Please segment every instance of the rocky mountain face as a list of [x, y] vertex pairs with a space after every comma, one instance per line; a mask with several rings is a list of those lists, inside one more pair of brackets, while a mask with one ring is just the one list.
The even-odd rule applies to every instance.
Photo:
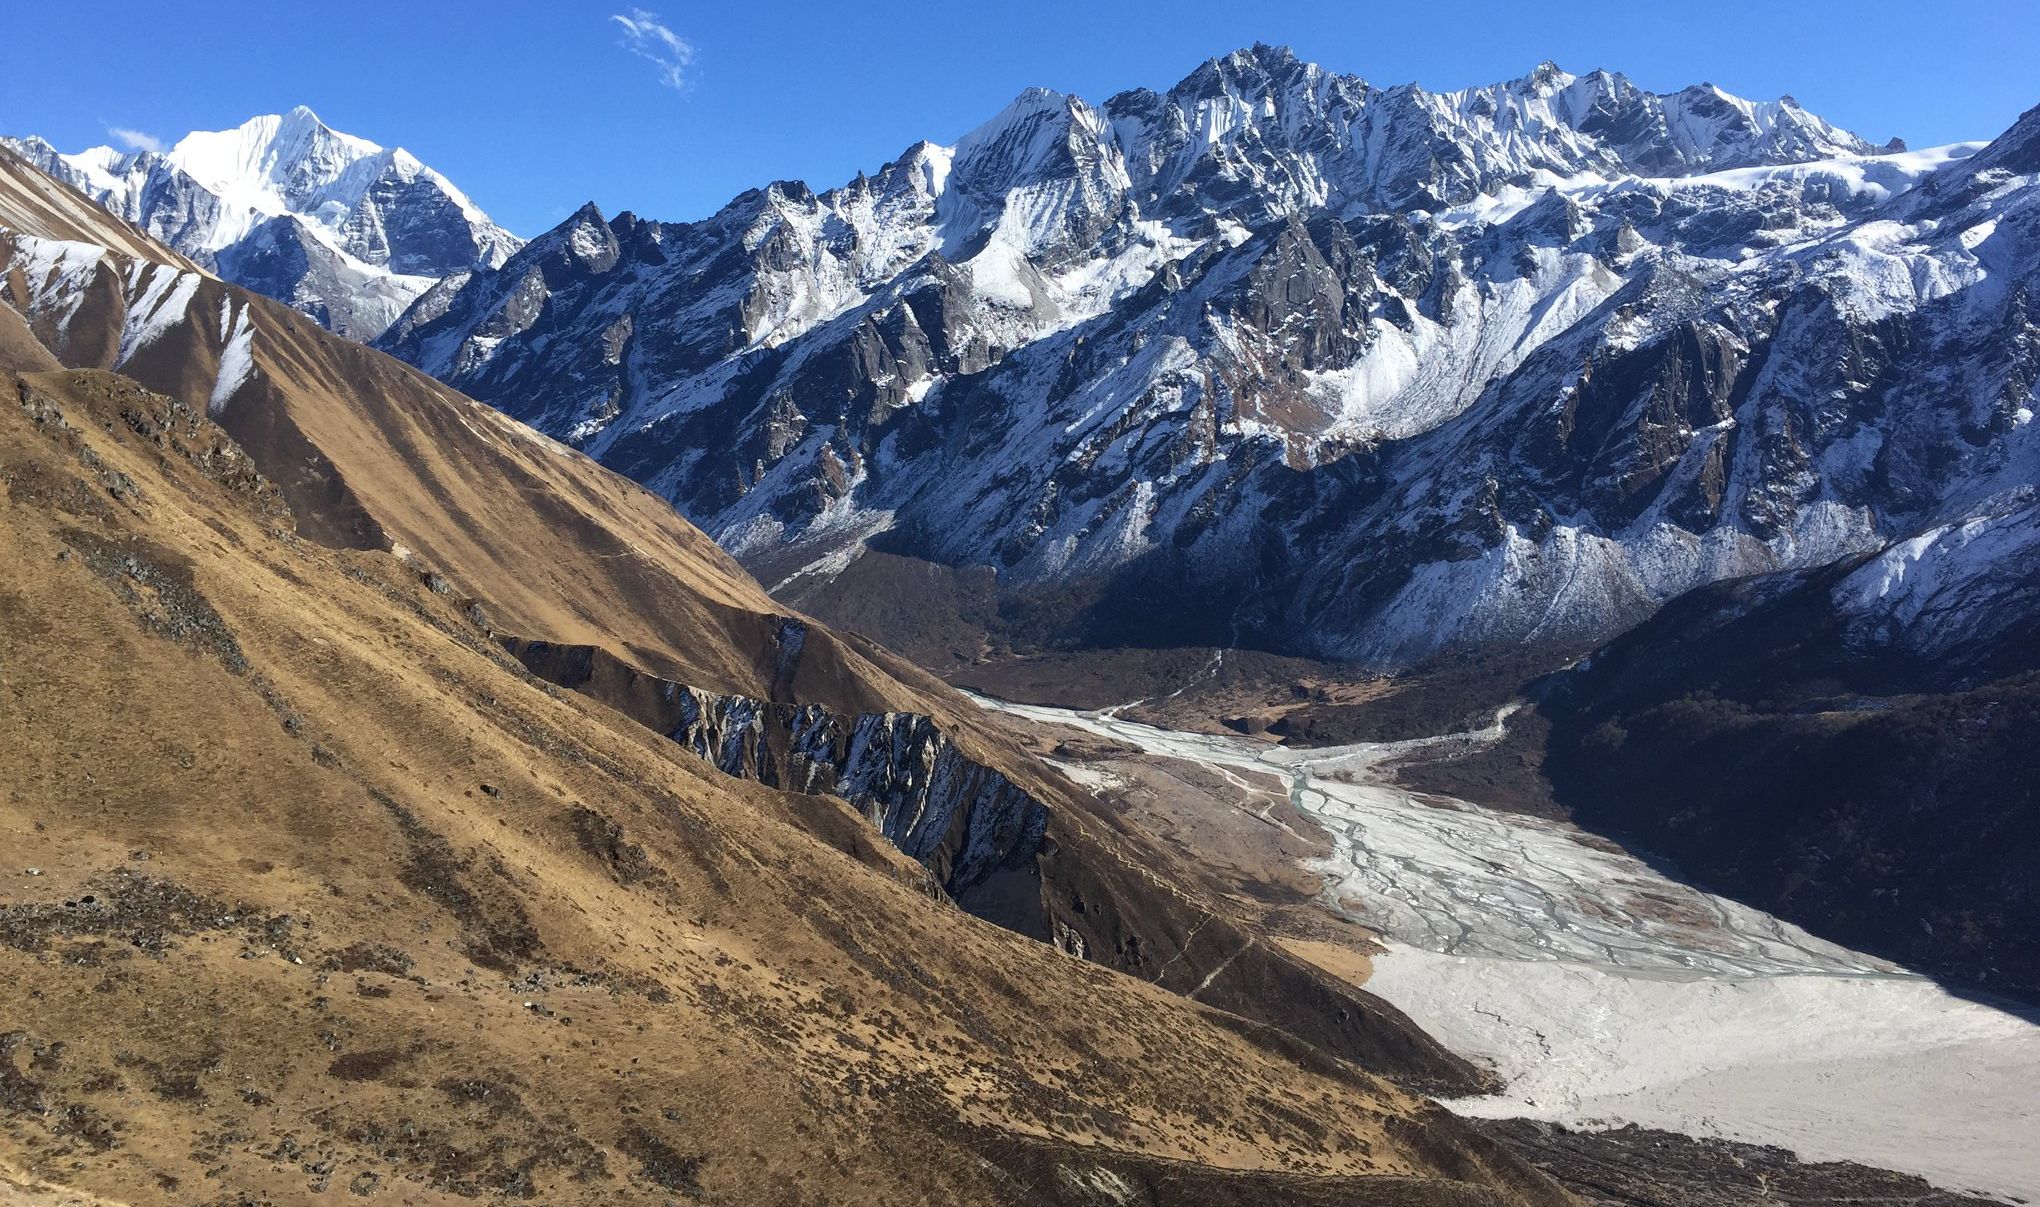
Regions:
[[[514, 639], [508, 646], [528, 669], [548, 681], [605, 698], [726, 774], [797, 792], [834, 794], [860, 809], [877, 833], [928, 868], [933, 886], [956, 899], [974, 903], [999, 872], [1022, 866], [1042, 849], [1049, 814], [1042, 801], [1008, 777], [959, 749], [932, 716], [908, 712], [868, 712], [846, 715], [821, 704], [801, 704], [708, 690], [635, 672], [595, 648]], [[791, 665], [805, 648], [807, 625], [787, 617], [774, 638]]]
[[328, 128], [310, 109], [299, 107], [286, 114], [257, 117], [232, 130], [192, 133], [166, 151], [121, 152], [102, 146], [67, 156], [37, 137], [6, 140], [22, 157], [228, 281], [285, 302], [340, 334], [363, 340], [373, 338], [432, 284], [452, 274], [499, 266], [522, 242], [495, 224], [449, 181], [400, 148], [390, 149]]
[[1784, 100], [1755, 104], [1704, 86], [1658, 96], [1607, 72], [1575, 77], [1547, 64], [1521, 80], [1455, 93], [1376, 87], [1262, 46], [1207, 63], [1168, 93], [1128, 92], [1101, 104], [1035, 90], [952, 146], [918, 145], [874, 175], [821, 195], [789, 182], [744, 195], [707, 221], [676, 226], [586, 209], [503, 264], [436, 287], [382, 337], [381, 346], [653, 487], [787, 597], [824, 612], [860, 558], [880, 554], [997, 580], [989, 628], [1018, 642], [1245, 645], [1401, 668], [1438, 654], [1526, 644], [1585, 649], [1703, 583], [1865, 554], [2004, 501], [2026, 440], [2036, 368], [2023, 205], [2032, 180], [2014, 147], [1876, 148]]

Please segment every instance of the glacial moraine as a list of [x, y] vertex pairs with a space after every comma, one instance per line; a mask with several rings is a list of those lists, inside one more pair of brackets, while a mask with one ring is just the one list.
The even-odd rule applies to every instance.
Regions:
[[1031, 722], [1077, 728], [1154, 756], [1282, 778], [1294, 804], [1331, 835], [1335, 851], [1318, 865], [1323, 906], [1373, 927], [1388, 947], [1366, 985], [1461, 1054], [1491, 1065], [1507, 1083], [1500, 1095], [1446, 1101], [1466, 1116], [1539, 1118], [1582, 1128], [1628, 1125], [1791, 1148], [1804, 1160], [1852, 1161], [1919, 1174], [1949, 1188], [2030, 1198], [2040, 1193], [2040, 1115], [2030, 1088], [2040, 1079], [2040, 1026], [2027, 1013], [1955, 997], [1926, 977], [1820, 939], [1763, 911], [1691, 887], [1610, 843], [1563, 824], [1399, 789], [1386, 772], [1398, 759], [1498, 741], [1511, 709], [1485, 730], [1390, 743], [1295, 750], [1252, 739], [1172, 731], [1122, 719], [1114, 709], [1087, 712], [977, 698], [982, 705]]

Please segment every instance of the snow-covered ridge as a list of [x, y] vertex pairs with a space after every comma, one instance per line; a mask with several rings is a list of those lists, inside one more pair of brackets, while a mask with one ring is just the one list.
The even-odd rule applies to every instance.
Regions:
[[[796, 183], [749, 193], [687, 233], [738, 232], [746, 252], [785, 249], [796, 262], [770, 268], [743, 323], [748, 345], [774, 347], [871, 301], [880, 286], [933, 251], [966, 269], [985, 301], [1008, 312], [998, 336], [1009, 347], [1101, 313], [1112, 299], [1085, 285], [1105, 280], [1123, 292], [1137, 288], [1216, 218], [1220, 230], [1322, 205], [1350, 213], [1472, 199], [1501, 187], [1566, 178], [1610, 180], [1868, 154], [1872, 146], [1785, 101], [1752, 103], [1707, 87], [1658, 96], [1606, 71], [1573, 78], [1548, 65], [1522, 80], [1436, 95], [1412, 86], [1385, 89], [1299, 61], [1284, 48], [1258, 46], [1209, 62], [1164, 96], [1144, 91], [1122, 93], [1099, 105], [1045, 88], [1027, 88], [1001, 112], [947, 146], [922, 141], [876, 174], [819, 195]], [[1144, 232], [1136, 249], [1111, 234], [1118, 228]]]
[[392, 149], [329, 128], [307, 107], [258, 117], [230, 130], [193, 132], [165, 151], [121, 152], [105, 146], [65, 155], [37, 137], [8, 141], [23, 157], [223, 277], [290, 303], [344, 334], [371, 339], [437, 280], [459, 270], [498, 267], [522, 242], [490, 220], [459, 188], [400, 148]]
[[1890, 648], [1946, 668], [1952, 677], [1977, 674], [1979, 659], [1988, 667], [1988, 650], [2040, 625], [2040, 507], [2030, 486], [1993, 501], [1993, 505], [1896, 543], [1835, 585], [1831, 599], [1853, 643], [1869, 649]]
[[[250, 307], [224, 294], [216, 311], [197, 304], [202, 288], [217, 281], [191, 269], [135, 258], [98, 244], [43, 238], [0, 226], [0, 277], [16, 277], [24, 284], [22, 315], [46, 330], [51, 347], [61, 354], [69, 350], [74, 321], [87, 297], [109, 291], [120, 299], [120, 324], [109, 368], [121, 371], [160, 342], [175, 335], [217, 350], [216, 376], [208, 391], [207, 412], [216, 417], [258, 374], [254, 353], [256, 319]], [[83, 338], [96, 340], [102, 334], [90, 331]]]

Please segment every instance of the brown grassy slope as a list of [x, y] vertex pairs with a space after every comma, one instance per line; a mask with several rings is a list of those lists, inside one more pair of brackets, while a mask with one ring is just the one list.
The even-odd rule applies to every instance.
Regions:
[[448, 596], [387, 553], [328, 549], [295, 537], [282, 499], [206, 420], [117, 376], [87, 372], [10, 378], [0, 399], [0, 703], [0, 1162], [31, 1178], [129, 1203], [268, 1201], [433, 1203], [497, 1197], [556, 1202], [1081, 1202], [1116, 1178], [1161, 1202], [1561, 1202], [1551, 1186], [1424, 1103], [1305, 1048], [1288, 1060], [1220, 1014], [981, 923], [919, 892], [914, 869], [847, 861], [798, 824], [817, 805], [726, 778], [604, 707], [526, 676]]
[[31, 372], [61, 368], [60, 362], [42, 345], [19, 312], [10, 306], [0, 305], [0, 370], [11, 372]]
[[[956, 693], [877, 647], [813, 626], [790, 676], [779, 673], [781, 610], [715, 546], [644, 490], [386, 357], [333, 336], [289, 309], [186, 270], [159, 248], [146, 260], [107, 255], [66, 276], [46, 270], [47, 249], [0, 230], [0, 297], [28, 315], [34, 335], [72, 366], [114, 367], [199, 409], [218, 402], [218, 418], [281, 489], [305, 534], [333, 548], [401, 548], [483, 602], [497, 631], [599, 648], [631, 670], [709, 690], [819, 704], [839, 712], [926, 713], [967, 756], [1002, 773], [1048, 807], [1052, 818], [1042, 852], [1001, 887], [987, 914], [1038, 938], [1061, 931], [1081, 938], [1088, 958], [1226, 1007], [1414, 1085], [1459, 1094], [1479, 1088], [1478, 1073], [1425, 1036], [1397, 1011], [1256, 936], [1203, 869], [1169, 857], [1133, 820], [1110, 813], [1017, 747]], [[44, 232], [76, 229], [61, 188], [22, 189], [18, 175], [0, 179], [18, 221], [42, 220]], [[254, 373], [219, 386], [230, 333], [248, 325]], [[104, 214], [107, 241], [148, 241]]]

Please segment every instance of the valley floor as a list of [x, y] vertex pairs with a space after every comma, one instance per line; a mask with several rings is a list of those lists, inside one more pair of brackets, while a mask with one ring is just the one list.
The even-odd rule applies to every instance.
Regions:
[[1112, 791], [1142, 776], [1139, 765], [1207, 768], [1206, 784], [1236, 810], [1298, 836], [1298, 821], [1317, 831], [1306, 865], [1321, 878], [1318, 903], [1380, 936], [1367, 985], [1454, 1049], [1490, 1064], [1506, 1083], [1498, 1095], [1446, 1103], [1468, 1117], [1537, 1119], [1585, 1129], [1631, 1126], [1789, 1148], [1805, 1161], [1844, 1161], [1918, 1174], [1951, 1189], [2028, 1199], [2040, 1197], [2039, 1023], [2031, 1013], [1957, 997], [1927, 978], [1822, 940], [1768, 914], [1687, 886], [1616, 846], [1565, 824], [1397, 788], [1388, 771], [1400, 759], [1478, 748], [1501, 737], [1508, 709], [1487, 730], [1408, 741], [1297, 750], [1250, 738], [1162, 729], [1123, 718], [1124, 709], [1081, 711], [979, 699], [1041, 732], [1064, 734], [1056, 756], [1097, 790]]

